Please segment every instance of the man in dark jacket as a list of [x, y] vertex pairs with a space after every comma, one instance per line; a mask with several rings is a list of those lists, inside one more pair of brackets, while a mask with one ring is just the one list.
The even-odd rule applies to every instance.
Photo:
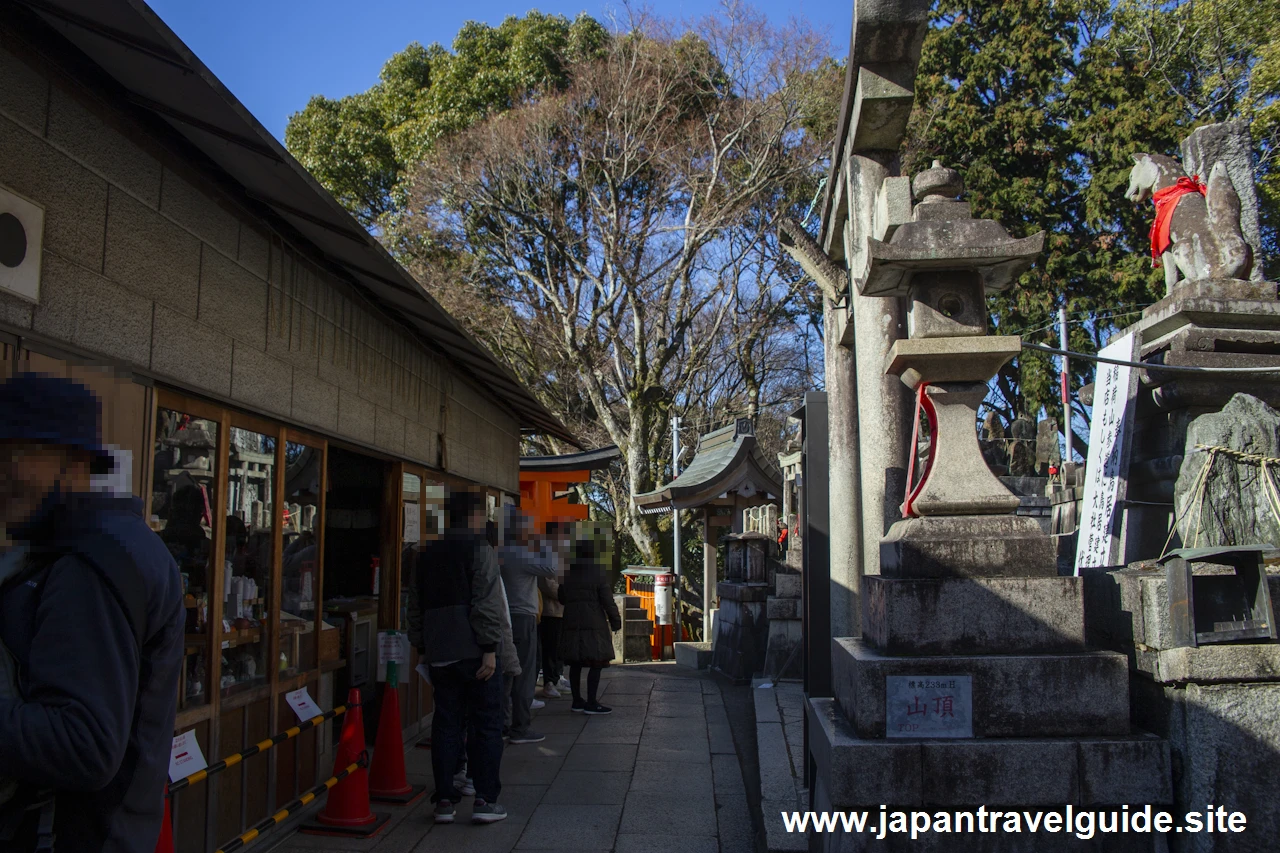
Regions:
[[0, 814], [0, 851], [29, 850], [52, 829], [58, 853], [152, 853], [160, 831], [182, 653], [184, 619], [179, 570], [161, 540], [145, 525], [139, 500], [89, 492], [91, 474], [112, 464], [100, 441], [100, 404], [83, 385], [59, 378], [23, 373], [0, 385], [0, 513], [9, 535], [27, 549], [24, 565], [0, 588], [0, 638], [19, 666], [19, 694], [0, 697], [0, 769], [18, 783], [18, 795]]
[[495, 552], [485, 537], [486, 514], [483, 494], [456, 488], [449, 496], [446, 510], [448, 527], [442, 539], [427, 543], [417, 559], [419, 615], [410, 622], [423, 626], [417, 643], [422, 659], [429, 664], [435, 704], [432, 727], [432, 764], [435, 781], [435, 822], [452, 823], [455, 806], [462, 798], [455, 781], [466, 732], [467, 767], [474, 781], [473, 823], [492, 823], [506, 818], [505, 809], [496, 802], [501, 787], [499, 777], [502, 754], [502, 677], [494, 677], [504, 628], [505, 607]]

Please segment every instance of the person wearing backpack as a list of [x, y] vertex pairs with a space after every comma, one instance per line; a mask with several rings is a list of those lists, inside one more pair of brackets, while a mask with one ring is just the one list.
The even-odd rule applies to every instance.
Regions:
[[0, 642], [17, 672], [17, 684], [0, 690], [0, 771], [16, 783], [16, 795], [0, 809], [0, 851], [56, 850], [60, 853], [152, 853], [160, 833], [182, 655], [184, 621], [180, 573], [166, 546], [145, 524], [139, 499], [89, 491], [91, 474], [111, 470], [112, 460], [100, 439], [101, 406], [85, 386], [63, 378], [28, 373], [0, 383], [0, 515], [9, 537], [26, 550], [22, 562], [0, 585]]

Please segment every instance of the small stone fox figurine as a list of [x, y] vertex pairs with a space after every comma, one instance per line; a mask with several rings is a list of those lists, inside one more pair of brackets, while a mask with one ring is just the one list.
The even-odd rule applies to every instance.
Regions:
[[1156, 217], [1151, 230], [1153, 264], [1163, 262], [1167, 295], [1180, 280], [1246, 278], [1252, 262], [1252, 251], [1242, 234], [1240, 223], [1241, 202], [1222, 163], [1213, 165], [1206, 187], [1197, 176], [1188, 177], [1179, 162], [1169, 156], [1135, 153], [1126, 198], [1135, 202], [1155, 201]]

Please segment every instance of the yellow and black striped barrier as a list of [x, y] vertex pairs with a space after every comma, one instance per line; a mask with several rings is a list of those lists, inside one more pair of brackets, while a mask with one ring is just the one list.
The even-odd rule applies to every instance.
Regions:
[[362, 753], [358, 760], [324, 782], [316, 786], [288, 804], [274, 815], [263, 820], [236, 838], [218, 849], [215, 853], [232, 853], [243, 848], [284, 821], [292, 813], [314, 801], [316, 797], [324, 793], [359, 768], [367, 765], [367, 753]]
[[238, 764], [248, 758], [271, 749], [275, 746], [346, 712], [348, 706], [340, 705], [325, 713], [312, 718], [260, 742], [240, 752], [213, 763], [204, 769], [171, 783], [167, 794], [171, 795], [216, 773]]

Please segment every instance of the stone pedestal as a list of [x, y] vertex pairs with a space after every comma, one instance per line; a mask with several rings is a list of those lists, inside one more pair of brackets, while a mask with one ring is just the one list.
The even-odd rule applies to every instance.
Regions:
[[[1114, 572], [1086, 574], [1085, 583], [1088, 619], [1085, 632], [1090, 644], [1123, 652], [1130, 658], [1134, 721], [1167, 740], [1171, 748], [1174, 813], [1203, 809], [1209, 802], [1249, 816], [1245, 834], [1169, 836], [1173, 853], [1248, 853], [1274, 850], [1280, 833], [1280, 802], [1273, 792], [1280, 756], [1280, 643], [1215, 644], [1192, 647], [1177, 647], [1165, 573], [1137, 567]], [[1272, 601], [1280, 600], [1280, 575], [1269, 576]]]
[[724, 581], [716, 585], [720, 603], [715, 624], [716, 637], [713, 645], [711, 666], [712, 670], [738, 684], [750, 683], [752, 676], [761, 671], [768, 643], [769, 627], [767, 604], [770, 592], [767, 584], [732, 581]]
[[623, 616], [623, 630], [614, 633], [615, 661], [651, 661], [652, 654], [653, 623], [638, 596], [628, 595], [615, 595], [614, 599], [619, 611]]
[[775, 593], [767, 599], [766, 609], [768, 620], [768, 638], [763, 669], [764, 676], [774, 680], [785, 679], [798, 679], [803, 677], [803, 661], [799, 650], [803, 641], [803, 602], [801, 596], [801, 574], [779, 570], [774, 575]]
[[[984, 294], [1008, 289], [1042, 249], [1044, 234], [1018, 240], [993, 221], [973, 220], [968, 205], [954, 200], [962, 186], [959, 175], [936, 164], [912, 183], [920, 202], [886, 244], [869, 238], [867, 268], [858, 283], [863, 292], [910, 299], [911, 339], [895, 343], [884, 368], [917, 392], [932, 442], [928, 468], [880, 545], [880, 576], [865, 578], [861, 637], [832, 639], [832, 698], [809, 702], [811, 753], [819, 763], [815, 809], [859, 811], [879, 807], [952, 812], [969, 808], [1091, 807], [1171, 803], [1168, 743], [1130, 728], [1128, 659], [1115, 651], [1089, 651], [1084, 644], [1084, 603], [1079, 579], [1058, 577], [1055, 544], [1035, 519], [1016, 515], [1021, 502], [987, 467], [976, 436], [977, 410], [991, 377], [1022, 348], [1017, 336], [987, 336]], [[1080, 840], [1043, 831], [1011, 835], [933, 835], [924, 840], [851, 833], [822, 839], [826, 850], [918, 850], [1035, 851], [1081, 849]]]
[[[1274, 407], [1280, 407], [1280, 384], [1255, 374], [1189, 374], [1149, 369], [1141, 372], [1127, 499], [1123, 523], [1125, 563], [1159, 557], [1175, 514], [1176, 483], [1183, 464], [1189, 427], [1195, 418], [1220, 411], [1237, 393], [1249, 394]], [[1139, 335], [1141, 358], [1173, 366], [1212, 367], [1241, 367], [1280, 366], [1280, 309], [1276, 283], [1230, 279], [1187, 282], [1144, 311], [1142, 319], [1128, 330]], [[1176, 537], [1169, 547], [1180, 547], [1183, 543]]]

